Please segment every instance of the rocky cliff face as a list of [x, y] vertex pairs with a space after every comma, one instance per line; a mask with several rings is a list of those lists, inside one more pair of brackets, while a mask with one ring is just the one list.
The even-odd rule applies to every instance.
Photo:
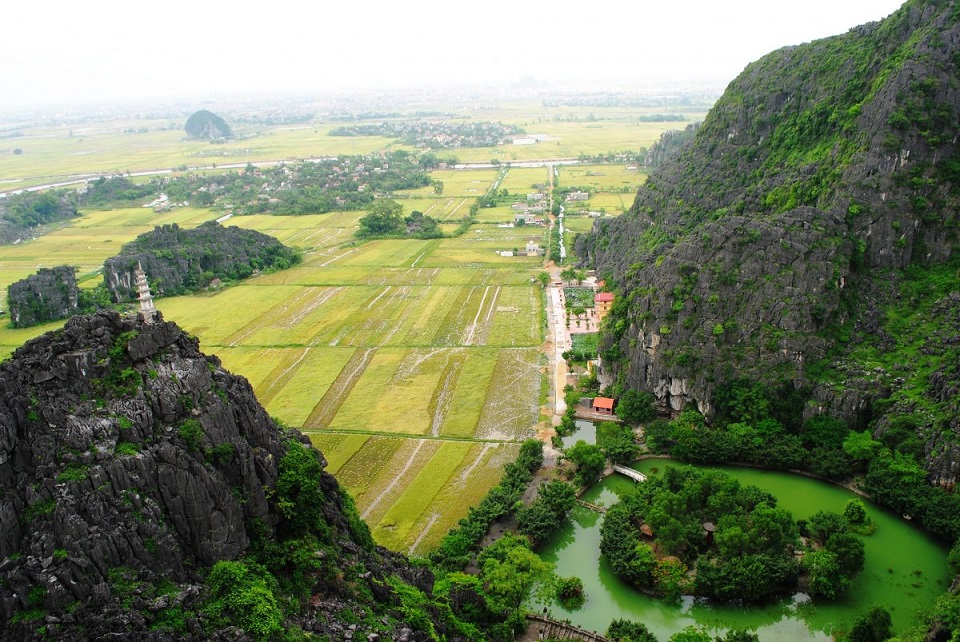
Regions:
[[9, 285], [7, 299], [11, 322], [14, 327], [27, 327], [47, 322], [66, 318], [78, 312], [80, 295], [76, 280], [74, 267], [61, 266], [53, 268], [42, 268], [35, 274]]
[[[911, 0], [884, 22], [861, 26], [843, 35], [777, 51], [750, 65], [728, 88], [687, 147], [653, 173], [625, 217], [599, 221], [591, 234], [578, 240], [578, 254], [617, 283], [619, 295], [605, 343], [608, 373], [626, 386], [649, 390], [674, 410], [690, 403], [711, 416], [718, 388], [737, 376], [808, 389], [806, 414], [831, 413], [861, 427], [870, 425], [881, 432], [890, 420], [877, 417], [890, 409], [914, 416], [915, 432], [926, 440], [928, 468], [945, 483], [953, 483], [958, 451], [945, 436], [958, 430], [947, 408], [957, 406], [954, 389], [946, 392], [929, 370], [919, 379], [908, 362], [925, 349], [936, 372], [952, 369], [954, 335], [931, 342], [924, 334], [936, 303], [960, 287], [956, 274], [960, 163], [955, 134], [960, 123], [960, 28], [953, 3]], [[910, 323], [896, 323], [917, 312], [923, 316]]]
[[[213, 564], [261, 551], [261, 559], [278, 559], [274, 573], [282, 578], [286, 547], [304, 546], [312, 574], [300, 582], [309, 598], [291, 618], [301, 629], [343, 640], [364, 632], [343, 613], [381, 612], [378, 632], [414, 640], [422, 638], [388, 611], [395, 600], [386, 578], [395, 577], [429, 591], [433, 577], [384, 549], [376, 549], [344, 493], [330, 474], [293, 477], [283, 471], [292, 448], [309, 453], [304, 461], [326, 463], [297, 432], [279, 430], [256, 400], [247, 381], [223, 370], [218, 359], [201, 354], [197, 341], [171, 323], [144, 324], [107, 312], [72, 318], [62, 330], [31, 340], [0, 366], [0, 640], [71, 639], [249, 639], [202, 610], [209, 593], [201, 582]], [[308, 510], [297, 508], [297, 497], [310, 497]], [[315, 522], [301, 528], [304, 513], [312, 516]]]

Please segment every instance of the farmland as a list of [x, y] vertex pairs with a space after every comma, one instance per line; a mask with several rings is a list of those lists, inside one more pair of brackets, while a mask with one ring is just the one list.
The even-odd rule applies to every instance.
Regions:
[[[351, 491], [379, 541], [402, 550], [428, 550], [465, 512], [464, 497], [478, 499], [498, 480], [500, 466], [515, 455], [518, 440], [531, 436], [540, 416], [542, 313], [539, 289], [531, 280], [541, 261], [534, 257], [500, 257], [495, 251], [526, 245], [531, 230], [538, 241], [543, 231], [475, 225], [461, 238], [399, 241], [377, 240], [356, 244], [352, 239], [359, 211], [294, 217], [258, 216], [235, 217], [228, 222], [268, 233], [304, 251], [304, 263], [289, 270], [267, 274], [218, 291], [156, 300], [163, 314], [200, 338], [203, 350], [218, 355], [228, 369], [246, 376], [270, 414], [310, 435], [330, 457], [336, 473], [343, 458], [342, 483]], [[79, 263], [82, 273], [93, 273], [102, 261], [158, 219], [192, 226], [217, 215], [212, 211], [177, 210], [161, 215], [142, 209], [88, 213], [71, 225], [27, 243], [5, 249], [0, 275], [11, 281], [31, 273], [39, 264]], [[43, 329], [16, 331], [4, 328], [0, 338], [9, 349]], [[486, 182], [497, 175], [480, 171]], [[77, 252], [78, 241], [91, 247]]]
[[[537, 277], [543, 258], [499, 255], [523, 249], [530, 242], [546, 246], [546, 227], [501, 227], [514, 218], [508, 201], [519, 200], [548, 178], [547, 168], [500, 168], [468, 170], [438, 169], [430, 173], [431, 185], [394, 194], [406, 214], [416, 210], [438, 219], [447, 234], [456, 228], [477, 198], [495, 187], [510, 195], [495, 207], [480, 208], [475, 223], [459, 236], [444, 239], [355, 241], [359, 211], [343, 211], [295, 216], [234, 216], [224, 224], [259, 230], [303, 251], [303, 263], [281, 272], [264, 274], [219, 290], [155, 301], [164, 316], [199, 338], [204, 352], [218, 355], [227, 369], [247, 377], [268, 413], [286, 424], [302, 429], [326, 456], [329, 469], [351, 493], [379, 543], [408, 553], [425, 554], [499, 479], [502, 465], [516, 456], [520, 440], [532, 436], [543, 419], [544, 313]], [[24, 155], [0, 157], [0, 175], [21, 185], [41, 184], [71, 174], [194, 166], [213, 172], [213, 163], [238, 163], [403, 149], [393, 140], [372, 136], [328, 137], [329, 124], [290, 128], [238, 130], [248, 138], [215, 145], [184, 141], [176, 131], [158, 130], [134, 135], [103, 127], [27, 131], [16, 141]], [[95, 286], [99, 267], [125, 243], [162, 222], [191, 227], [223, 215], [224, 211], [181, 207], [159, 214], [144, 207], [83, 212], [81, 217], [34, 240], [0, 248], [0, 289], [44, 266], [77, 265], [82, 287]], [[462, 161], [563, 156], [631, 149], [652, 143], [662, 130], [677, 124], [644, 123], [607, 113], [601, 122], [532, 121], [531, 105], [501, 110], [505, 120], [555, 138], [537, 145], [454, 150]], [[582, 208], [615, 214], [627, 207], [644, 176], [619, 164], [562, 168], [560, 185], [587, 187], [593, 196]], [[8, 353], [28, 339], [59, 324], [21, 330], [0, 327], [0, 351]], [[576, 205], [567, 221], [571, 231], [585, 231], [593, 221]]]
[[[331, 467], [346, 487], [354, 494], [378, 541], [403, 550], [432, 546], [464, 512], [455, 499], [465, 493], [481, 496], [497, 479], [497, 467], [515, 451], [515, 442], [531, 435], [539, 419], [541, 316], [539, 289], [530, 282], [539, 260], [525, 257], [502, 258], [493, 250], [526, 243], [522, 230], [477, 225], [460, 238], [420, 241], [372, 241], [358, 245], [328, 245], [326, 240], [348, 217], [330, 214], [282, 219], [286, 236], [317, 244], [305, 246], [304, 263], [291, 270], [262, 276], [212, 295], [157, 300], [162, 312], [202, 338], [203, 349], [218, 354], [228, 369], [246, 374], [269, 413], [303, 430], [333, 457]], [[275, 217], [241, 217], [230, 221], [264, 231], [277, 224]], [[460, 479], [452, 489], [443, 482]]]

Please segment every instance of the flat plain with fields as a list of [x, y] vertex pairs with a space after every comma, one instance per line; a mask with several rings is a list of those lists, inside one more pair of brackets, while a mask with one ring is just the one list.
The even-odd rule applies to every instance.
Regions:
[[[269, 414], [306, 432], [325, 455], [330, 469], [350, 492], [379, 543], [410, 553], [425, 554], [499, 479], [502, 465], [515, 457], [521, 440], [533, 435], [542, 417], [544, 314], [536, 273], [542, 269], [543, 257], [503, 256], [499, 252], [521, 250], [530, 242], [546, 245], [546, 228], [503, 226], [514, 219], [508, 202], [493, 208], [481, 208], [474, 224], [458, 237], [427, 240], [354, 240], [359, 211], [293, 216], [234, 216], [224, 223], [265, 232], [303, 251], [303, 263], [286, 270], [262, 275], [213, 291], [155, 301], [164, 316], [200, 338], [203, 351], [218, 355], [228, 369], [247, 377]], [[375, 137], [328, 137], [328, 125], [249, 131], [251, 137], [218, 145], [183, 141], [178, 132], [160, 131], [137, 135], [99, 128], [73, 133], [45, 130], [18, 140], [24, 155], [0, 159], [0, 174], [24, 186], [71, 174], [132, 170], [231, 163], [365, 153], [398, 146], [394, 140]], [[224, 212], [180, 207], [159, 215], [146, 207], [106, 211], [84, 211], [81, 217], [34, 240], [0, 248], [0, 284], [2, 288], [44, 266], [76, 265], [84, 287], [98, 283], [97, 270], [129, 240], [163, 222], [193, 227]], [[434, 170], [430, 178], [443, 184], [395, 194], [407, 215], [416, 209], [440, 220], [452, 232], [476, 199], [496, 185], [516, 198], [548, 179], [546, 168]], [[598, 129], [582, 123], [545, 123], [544, 130], [567, 139], [560, 144], [523, 147], [524, 158], [571, 155], [571, 146], [608, 151], [611, 140], [620, 140], [617, 149], [650, 145], [665, 127], [609, 120]], [[601, 165], [590, 177], [600, 196], [642, 176]], [[57, 323], [22, 330], [0, 327], [0, 350], [10, 353], [25, 340], [61, 325]], [[495, 158], [509, 148], [456, 149], [462, 160]], [[587, 172], [561, 171], [561, 180], [583, 185]]]

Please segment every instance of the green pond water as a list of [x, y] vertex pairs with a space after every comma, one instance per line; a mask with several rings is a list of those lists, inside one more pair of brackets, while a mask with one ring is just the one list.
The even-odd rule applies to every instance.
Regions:
[[[927, 608], [945, 591], [950, 580], [946, 562], [947, 548], [912, 524], [867, 501], [868, 514], [878, 526], [874, 534], [864, 537], [866, 563], [843, 598], [833, 603], [814, 603], [802, 592], [766, 605], [748, 607], [713, 603], [688, 597], [675, 605], [645, 596], [617, 579], [599, 553], [601, 515], [576, 505], [570, 518], [540, 552], [542, 558], [555, 564], [558, 576], [578, 576], [584, 581], [586, 604], [571, 612], [554, 603], [548, 607], [552, 616], [604, 634], [611, 619], [621, 618], [641, 621], [662, 641], [689, 625], [705, 626], [714, 636], [732, 628], [744, 628], [757, 633], [763, 642], [783, 641], [832, 640], [832, 631], [848, 631], [856, 617], [875, 604], [882, 604], [891, 612], [895, 629], [900, 632], [912, 624], [918, 611]], [[821, 509], [840, 513], [853, 494], [845, 489], [797, 475], [748, 468], [718, 466], [744, 484], [754, 484], [776, 495], [780, 505], [791, 511], [796, 519], [808, 518]], [[635, 482], [616, 474], [591, 488], [581, 499], [608, 507], [618, 501], [618, 494], [629, 490]], [[644, 460], [633, 467], [646, 473], [679, 463], [663, 460]]]

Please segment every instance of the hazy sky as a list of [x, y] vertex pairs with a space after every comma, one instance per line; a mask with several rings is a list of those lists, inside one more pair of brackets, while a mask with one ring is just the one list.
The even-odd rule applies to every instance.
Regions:
[[626, 0], [594, 0], [566, 3], [537, 0], [490, 0], [479, 2], [317, 0], [311, 3], [200, 0], [63, 2], [59, 0], [11, 0], [4, 5], [0, 49], [0, 110], [50, 103], [207, 93], [212, 96], [243, 91], [300, 91], [311, 94], [326, 88], [416, 86], [443, 83], [472, 84], [511, 83], [526, 75], [545, 81], [624, 82], [670, 79], [685, 83], [711, 79], [722, 87], [753, 60], [774, 49], [844, 32], [856, 25], [883, 18], [899, 8], [902, 0], [807, 0], [787, 3], [768, 0], [689, 0], [685, 2]]

